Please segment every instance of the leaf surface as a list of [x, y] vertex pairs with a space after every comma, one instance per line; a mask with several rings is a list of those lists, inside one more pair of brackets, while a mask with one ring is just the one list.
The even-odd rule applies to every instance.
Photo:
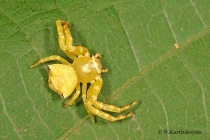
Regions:
[[[38, 1], [27, 0], [18, 2], [14, 1], [0, 1], [0, 8], [0, 112], [0, 125], [0, 139], [108, 139], [112, 140], [117, 139], [210, 139], [210, 125], [209, 121], [210, 113], [209, 109], [210, 105], [210, 38], [210, 16], [209, 11], [210, 1], [194, 0], [189, 1], [183, 0], [166, 1], [162, 0], [158, 1], [151, 0], [143, 1], [136, 0], [130, 1], [82, 1]], [[139, 104], [125, 112], [134, 111], [136, 117], [113, 123], [96, 116], [97, 123], [92, 123], [88, 116], [83, 104], [81, 97], [70, 107], [63, 109], [63, 104], [69, 100], [63, 100], [48, 87], [48, 74], [47, 65], [59, 62], [50, 62], [29, 70], [29, 67], [41, 58], [53, 55], [59, 55], [72, 62], [59, 48], [55, 23], [57, 19], [66, 20], [72, 23], [71, 30], [74, 40], [74, 44], [86, 46], [92, 54], [101, 53], [103, 57], [101, 61], [104, 68], [109, 68], [109, 72], [102, 75], [104, 82], [102, 90], [98, 100], [119, 106], [123, 106], [137, 99]], [[173, 134], [182, 131], [188, 134]], [[119, 114], [111, 113], [116, 116]]]

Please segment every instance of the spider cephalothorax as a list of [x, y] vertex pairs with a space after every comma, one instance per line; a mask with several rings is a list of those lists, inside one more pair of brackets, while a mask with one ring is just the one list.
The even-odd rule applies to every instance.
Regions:
[[[49, 61], [56, 60], [60, 61], [63, 64], [55, 64], [49, 65], [49, 77], [48, 84], [49, 82], [49, 87], [53, 90], [63, 98], [69, 97], [76, 87], [76, 92], [70, 100], [65, 106], [72, 105], [78, 97], [81, 92], [80, 84], [82, 84], [82, 98], [87, 111], [91, 119], [94, 121], [92, 114], [97, 115], [107, 120], [111, 121], [115, 121], [127, 118], [128, 117], [133, 116], [133, 112], [131, 112], [126, 115], [122, 115], [115, 117], [109, 114], [102, 111], [103, 110], [119, 113], [131, 107], [137, 103], [137, 101], [135, 101], [131, 104], [125, 106], [121, 108], [111, 105], [107, 104], [97, 101], [97, 98], [100, 92], [103, 82], [101, 77], [101, 73], [104, 73], [108, 71], [108, 69], [102, 69], [102, 66], [100, 62], [101, 55], [99, 53], [95, 55], [91, 56], [87, 48], [80, 46], [73, 46], [73, 39], [70, 31], [68, 28], [70, 25], [70, 23], [65, 21], [57, 20], [56, 23], [58, 35], [58, 40], [60, 48], [62, 49], [67, 56], [74, 60], [72, 64], [63, 58], [59, 56], [55, 55], [48, 57], [40, 59], [37, 63], [29, 67], [31, 68], [35, 67], [42, 63]], [[87, 84], [90, 83], [90, 86], [87, 90]]]

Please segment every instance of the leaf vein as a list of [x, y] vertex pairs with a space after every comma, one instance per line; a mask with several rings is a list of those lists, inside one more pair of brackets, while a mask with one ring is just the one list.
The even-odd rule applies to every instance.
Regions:
[[43, 125], [51, 135], [55, 138], [55, 136], [48, 126], [43, 120], [39, 113], [34, 105], [35, 105], [33, 100], [32, 99], [29, 95], [27, 90], [26, 85], [24, 81], [24, 80], [21, 69], [19, 63], [19, 59], [17, 59], [17, 63], [20, 75], [22, 83], [23, 86], [26, 94], [31, 102], [32, 102], [33, 108], [37, 115], [39, 119]]
[[15, 124], [7, 111], [4, 101], [3, 97], [2, 96], [0, 92], [0, 97], [3, 107], [3, 109], [5, 113], [8, 118], [14, 129], [15, 133], [17, 133], [18, 137], [21, 139], [23, 139], [19, 133]]
[[179, 55], [179, 57], [180, 59], [186, 68], [192, 76], [193, 78], [194, 76], [194, 78], [197, 82], [200, 87], [202, 96], [203, 105], [205, 112], [207, 128], [208, 128], [209, 117], [208, 117], [206, 104], [205, 101], [205, 94], [204, 89], [200, 81], [197, 77], [196, 75], [189, 67], [186, 63], [184, 63], [180, 57]]
[[207, 27], [201, 16], [198, 11], [198, 9], [197, 9], [195, 4], [194, 4], [192, 0], [190, 0], [190, 2], [192, 5], [195, 11], [198, 16], [204, 27], [204, 28], [208, 28]]
[[[129, 43], [133, 54], [137, 64], [139, 70], [141, 70], [140, 63], [137, 56], [135, 51], [134, 46], [129, 36], [128, 32], [125, 27], [121, 18], [117, 12], [116, 13], [119, 19], [124, 31]], [[116, 12], [116, 8], [114, 4], [113, 6]]]
[[174, 39], [177, 44], [178, 40], [176, 36], [174, 31], [173, 30], [171, 23], [170, 23], [168, 15], [163, 4], [164, 3], [163, 0], [161, 0], [161, 4], [163, 11], [165, 17], [171, 32]]

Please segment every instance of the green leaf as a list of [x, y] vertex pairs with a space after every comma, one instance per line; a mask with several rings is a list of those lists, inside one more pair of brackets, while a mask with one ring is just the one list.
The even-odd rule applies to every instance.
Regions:
[[[202, 0], [175, 0], [171, 1], [141, 0], [126, 1], [120, 0], [113, 1], [109, 0], [103, 1], [49, 1], [28, 1], [0, 1], [0, 8], [0, 118], [0, 139], [126, 139], [210, 139], [210, 110], [210, 73], [210, 16], [209, 11], [210, 1]], [[71, 29], [75, 44], [87, 47], [92, 54], [100, 53], [104, 56], [101, 61], [104, 68], [109, 68], [109, 72], [102, 75], [104, 82], [102, 90], [98, 100], [119, 106], [123, 106], [137, 99], [139, 104], [125, 112], [134, 111], [135, 117], [116, 122], [109, 122], [97, 116], [95, 124], [91, 122], [84, 107], [81, 97], [71, 107], [63, 108], [64, 103], [68, 101], [62, 99], [48, 87], [48, 78], [47, 65], [59, 62], [52, 62], [40, 65], [33, 69], [28, 68], [41, 58], [52, 55], [59, 55], [71, 61], [59, 48], [55, 23], [57, 19], [66, 20], [72, 23]], [[116, 112], [111, 115], [118, 116]]]

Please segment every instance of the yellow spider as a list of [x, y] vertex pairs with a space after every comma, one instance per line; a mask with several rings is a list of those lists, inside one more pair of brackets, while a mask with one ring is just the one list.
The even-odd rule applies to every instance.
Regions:
[[[133, 111], [125, 115], [120, 115], [116, 117], [102, 111], [103, 110], [119, 113], [131, 107], [137, 103], [137, 100], [132, 103], [121, 108], [111, 105], [107, 104], [97, 101], [97, 98], [100, 92], [102, 85], [103, 81], [101, 77], [101, 73], [104, 73], [108, 71], [108, 69], [103, 70], [100, 61], [101, 56], [102, 55], [98, 54], [91, 56], [87, 48], [80, 46], [73, 46], [73, 39], [70, 31], [68, 28], [70, 25], [70, 23], [65, 21], [57, 20], [56, 23], [58, 35], [58, 39], [59, 45], [62, 51], [69, 57], [74, 60], [72, 64], [63, 58], [59, 56], [55, 55], [41, 59], [36, 63], [29, 68], [35, 67], [42, 63], [49, 61], [56, 60], [60, 61], [63, 64], [55, 64], [49, 65], [49, 77], [48, 84], [49, 82], [49, 87], [62, 97], [64, 99], [70, 96], [74, 89], [76, 88], [76, 92], [70, 100], [65, 106], [72, 105], [78, 97], [81, 91], [80, 83], [82, 83], [82, 98], [87, 111], [89, 115], [94, 123], [93, 114], [97, 115], [107, 120], [111, 121], [115, 121], [127, 118], [127, 117], [134, 116]], [[87, 83], [90, 83], [90, 86], [87, 90]]]

